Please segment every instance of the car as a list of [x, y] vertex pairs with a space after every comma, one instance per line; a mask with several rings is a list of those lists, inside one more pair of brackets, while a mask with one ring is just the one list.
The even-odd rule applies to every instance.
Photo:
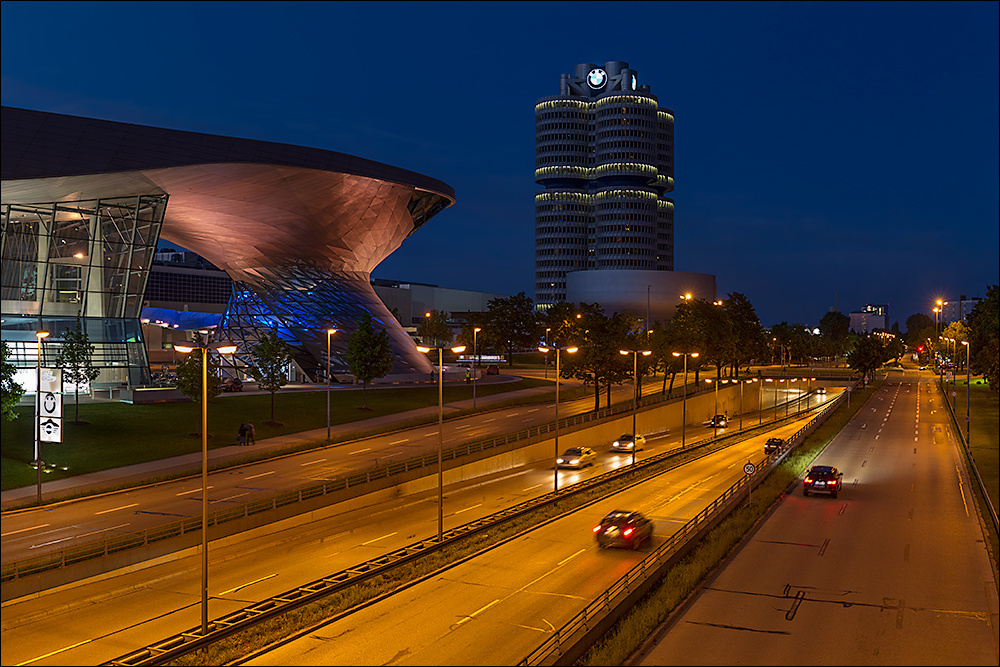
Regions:
[[765, 442], [764, 451], [765, 455], [769, 455], [784, 448], [786, 442], [781, 438], [774, 437], [776, 438], [770, 438]]
[[238, 378], [224, 378], [220, 385], [223, 392], [239, 392], [243, 391], [243, 382]]
[[500, 371], [499, 366], [495, 364], [487, 365], [484, 372], [485, 375], [499, 375]]
[[636, 550], [645, 542], [651, 540], [653, 535], [653, 522], [637, 511], [615, 510], [606, 515], [593, 529], [596, 540], [600, 548], [615, 547], [630, 548]]
[[921, 365], [923, 366], [920, 366], [918, 370], [924, 371], [922, 370], [927, 370], [927, 366], [925, 365]]
[[579, 469], [589, 465], [593, 465], [597, 455], [595, 451], [587, 447], [573, 447], [568, 449], [555, 461], [558, 468], [570, 468]]
[[626, 452], [639, 451], [643, 450], [646, 440], [643, 435], [623, 434], [612, 442], [611, 451], [620, 452]]
[[827, 394], [827, 388], [825, 387], [817, 387], [816, 390], [817, 394]]
[[723, 414], [717, 414], [712, 418], [702, 423], [705, 426], [714, 428], [716, 427], [721, 428], [727, 426], [727, 416]]
[[842, 484], [843, 473], [838, 471], [836, 467], [824, 465], [815, 465], [810, 468], [803, 481], [803, 495], [807, 496], [811, 493], [832, 495], [833, 499], [837, 497]]

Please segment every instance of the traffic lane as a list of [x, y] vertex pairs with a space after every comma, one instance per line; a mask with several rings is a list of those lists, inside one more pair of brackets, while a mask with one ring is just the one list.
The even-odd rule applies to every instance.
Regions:
[[[976, 519], [967, 515], [962, 490], [966, 483], [955, 443], [933, 444], [929, 428], [914, 447], [911, 424], [918, 407], [918, 392], [884, 385], [878, 404], [896, 406], [880, 440], [869, 430], [862, 439], [840, 434], [816, 461], [852, 470], [853, 481], [836, 500], [821, 496], [803, 497], [800, 492], [787, 496], [736, 557], [700, 592], [693, 605], [676, 620], [639, 664], [719, 664], [732, 660], [732, 642], [739, 641], [740, 661], [745, 664], [789, 664], [806, 660], [829, 664], [996, 664], [996, 637], [989, 620], [996, 612], [995, 587], [982, 585], [993, 578]], [[831, 651], [817, 653], [817, 640]]]
[[[762, 443], [749, 441], [700, 459], [697, 465], [683, 466], [554, 521], [397, 594], [254, 659], [246, 664], [515, 664], [553, 632], [600, 595], [648, 553], [650, 545], [637, 552], [618, 549], [598, 549], [591, 529], [609, 510], [633, 509], [647, 513], [655, 522], [653, 544], [658, 545], [743, 475], [742, 464], [762, 449]], [[352, 637], [350, 642], [331, 641], [344, 635]]]

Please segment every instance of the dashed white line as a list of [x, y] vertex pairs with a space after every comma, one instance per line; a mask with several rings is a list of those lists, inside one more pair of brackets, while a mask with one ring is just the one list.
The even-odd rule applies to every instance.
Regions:
[[300, 468], [301, 467], [307, 466], [326, 461], [327, 459], [325, 458], [321, 458], [323, 459], [319, 459], [307, 462], [300, 464]]
[[99, 515], [116, 511], [133, 507], [138, 506], [138, 503], [134, 503], [129, 505], [128, 505], [110, 509], [101, 511], [94, 514]]
[[389, 534], [388, 534], [362, 543], [363, 546], [392, 536], [398, 533], [394, 532]]
[[246, 478], [244, 479], [249, 480], [269, 475], [274, 474], [275, 471], [268, 471], [270, 472], [266, 472], [255, 475]]
[[[177, 492], [176, 496], [182, 496], [201, 491], [201, 488], [198, 488], [187, 491], [178, 493]], [[212, 485], [208, 485], [206, 489], [210, 489], [214, 488]]]
[[401, 444], [409, 441], [408, 437], [403, 439], [389, 443], [390, 446], [398, 444]]
[[52, 525], [47, 523], [48, 524], [43, 524], [27, 528], [12, 531], [0, 534], [0, 537], [4, 537], [15, 534], [27, 531], [45, 527]]

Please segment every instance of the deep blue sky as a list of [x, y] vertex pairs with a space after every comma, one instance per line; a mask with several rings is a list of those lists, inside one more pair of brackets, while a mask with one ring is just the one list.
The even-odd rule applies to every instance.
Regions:
[[559, 77], [583, 62], [627, 61], [675, 117], [675, 270], [715, 274], [720, 296], [739, 291], [749, 297], [765, 327], [783, 321], [815, 325], [831, 307], [847, 314], [869, 303], [889, 303], [891, 319], [901, 324], [914, 312], [930, 313], [933, 299], [981, 295], [998, 280], [1000, 75], [998, 2], [693, 2], [274, 2], [2, 2], [1, 68], [3, 105], [324, 148], [372, 159], [436, 177], [455, 188], [458, 202], [419, 230], [375, 270], [373, 276], [506, 294], [533, 293], [534, 101], [559, 92]]

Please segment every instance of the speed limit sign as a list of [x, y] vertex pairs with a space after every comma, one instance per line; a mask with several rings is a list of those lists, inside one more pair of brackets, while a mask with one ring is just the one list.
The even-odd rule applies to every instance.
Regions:
[[756, 469], [753, 463], [748, 461], [743, 468], [746, 475], [750, 475], [754, 474]]

